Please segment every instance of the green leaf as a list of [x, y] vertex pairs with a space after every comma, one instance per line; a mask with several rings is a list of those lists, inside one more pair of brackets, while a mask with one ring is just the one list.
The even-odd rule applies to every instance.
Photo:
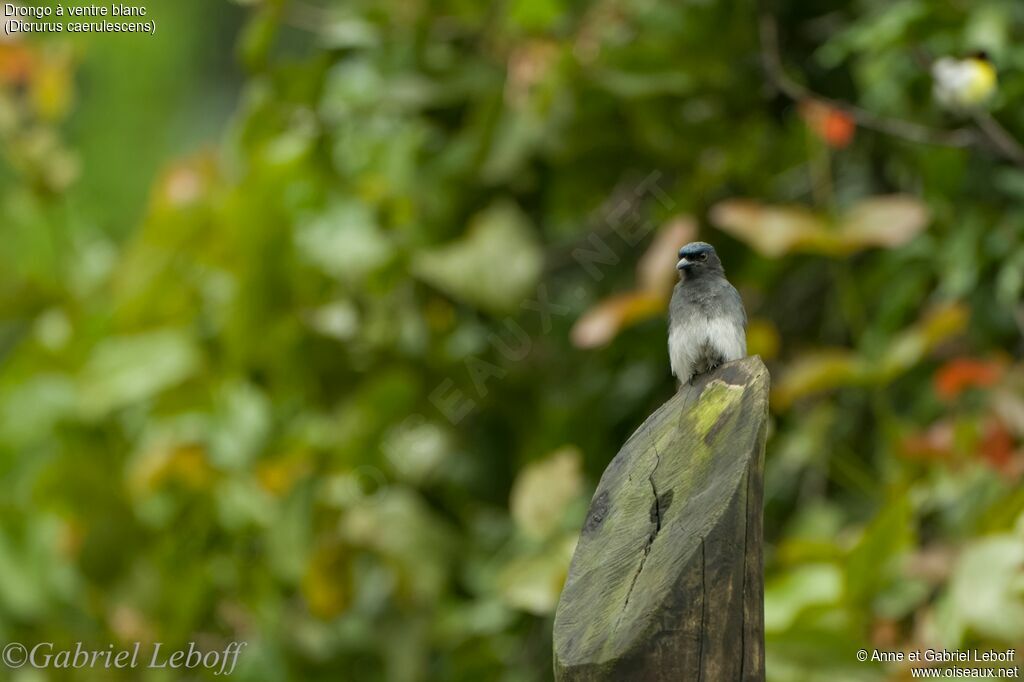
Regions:
[[62, 375], [50, 374], [40, 374], [9, 390], [0, 400], [0, 440], [16, 447], [23, 447], [34, 441], [45, 439], [60, 420], [74, 414], [77, 405], [74, 381]]
[[913, 521], [909, 499], [905, 497], [899, 497], [882, 510], [865, 530], [861, 538], [848, 557], [846, 575], [847, 599], [854, 604], [869, 601], [890, 582], [895, 560], [912, 545], [914, 540]]
[[558, 450], [544, 459], [530, 464], [519, 474], [512, 488], [510, 505], [513, 518], [520, 529], [529, 536], [544, 538], [559, 526], [570, 504], [582, 491], [582, 456], [578, 449], [570, 446]]
[[502, 570], [498, 577], [499, 594], [505, 603], [512, 607], [537, 615], [548, 615], [553, 614], [568, 572], [569, 565], [577, 542], [577, 537], [573, 534], [562, 538], [550, 546], [513, 559]]
[[765, 630], [769, 633], [785, 631], [791, 627], [804, 609], [814, 606], [837, 605], [842, 594], [842, 572], [833, 564], [821, 563], [796, 567], [767, 582], [765, 588]]
[[296, 232], [296, 241], [299, 254], [308, 262], [334, 278], [351, 283], [357, 282], [387, 264], [395, 253], [394, 245], [378, 225], [372, 210], [364, 204], [346, 201], [335, 204], [323, 214], [315, 217]]
[[320, 36], [320, 44], [325, 47], [333, 49], [370, 48], [379, 44], [380, 38], [379, 31], [375, 25], [363, 18], [356, 16], [346, 16], [342, 17], [329, 18], [319, 30]]
[[113, 410], [151, 398], [167, 388], [177, 385], [190, 377], [199, 369], [201, 357], [188, 331], [174, 329], [164, 329], [129, 336], [115, 337], [103, 341], [93, 351], [79, 377], [79, 405], [86, 417], [99, 417]]
[[229, 469], [243, 469], [253, 460], [267, 437], [270, 427], [271, 409], [270, 402], [264, 393], [251, 384], [243, 382], [230, 382], [221, 388], [217, 397], [217, 410], [215, 414], [210, 437], [211, 459], [219, 467]]
[[342, 535], [354, 546], [364, 548], [395, 564], [402, 590], [417, 601], [434, 601], [440, 597], [447, 581], [451, 563], [454, 557], [454, 538], [448, 524], [431, 509], [414, 490], [398, 486], [390, 486], [350, 509], [341, 522]]
[[1024, 542], [1019, 535], [1006, 534], [982, 539], [972, 544], [962, 555], [956, 565], [949, 589], [956, 615], [962, 623], [981, 636], [997, 638], [1007, 642], [1019, 642], [1024, 636], [1024, 592], [1021, 579], [1021, 568], [1024, 564]]
[[515, 204], [503, 201], [495, 204], [473, 218], [465, 237], [455, 243], [415, 256], [412, 270], [419, 278], [458, 299], [492, 313], [505, 313], [513, 311], [533, 292], [541, 272], [542, 253], [533, 233], [533, 228], [527, 218]]
[[50, 605], [60, 599], [68, 598], [76, 586], [73, 574], [58, 552], [61, 524], [51, 516], [40, 514], [25, 520], [24, 527], [20, 533], [8, 521], [0, 532], [0, 607], [9, 619], [35, 620], [44, 617]]
[[565, 12], [561, 0], [513, 0], [509, 8], [509, 22], [528, 30], [541, 30], [549, 28], [555, 24]]
[[321, 113], [327, 121], [335, 121], [356, 113], [376, 106], [380, 97], [385, 94], [385, 81], [379, 70], [370, 60], [362, 58], [351, 58], [339, 62], [333, 66], [327, 75], [320, 107]]
[[402, 423], [386, 432], [382, 440], [381, 448], [389, 462], [400, 477], [413, 483], [422, 484], [429, 481], [434, 477], [445, 460], [454, 451], [454, 444], [450, 433], [437, 424], [421, 418], [410, 417]]

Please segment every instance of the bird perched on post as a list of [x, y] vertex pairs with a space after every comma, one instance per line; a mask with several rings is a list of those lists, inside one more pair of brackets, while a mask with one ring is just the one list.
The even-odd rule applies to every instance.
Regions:
[[726, 278], [720, 259], [711, 245], [703, 242], [693, 242], [679, 249], [677, 267], [681, 278], [674, 288], [669, 307], [669, 328], [668, 341], [671, 370], [682, 385], [688, 384], [695, 375], [705, 373], [726, 362], [746, 357], [746, 314], [739, 294]]

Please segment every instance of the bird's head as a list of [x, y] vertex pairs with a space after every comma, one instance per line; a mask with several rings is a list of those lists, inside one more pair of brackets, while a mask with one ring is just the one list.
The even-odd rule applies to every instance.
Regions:
[[704, 242], [693, 242], [682, 247], [678, 253], [680, 259], [677, 264], [677, 268], [682, 278], [691, 279], [706, 273], [723, 273], [722, 265], [713, 246]]

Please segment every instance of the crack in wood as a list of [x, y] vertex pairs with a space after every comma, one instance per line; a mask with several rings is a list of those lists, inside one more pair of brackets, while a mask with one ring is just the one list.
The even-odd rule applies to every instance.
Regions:
[[660, 464], [660, 455], [656, 453], [656, 463], [654, 468], [648, 478], [652, 491], [654, 499], [652, 507], [652, 520], [655, 524], [654, 534], [650, 536], [646, 549], [649, 551], [651, 544], [661, 529], [661, 511], [660, 506], [661, 502], [657, 488], [653, 478], [655, 472]]
[[661, 529], [661, 523], [660, 506], [657, 488], [654, 482], [654, 475], [660, 464], [660, 454], [654, 445], [656, 461], [649, 475], [648, 480], [652, 490], [654, 501], [652, 507], [652, 521], [655, 525], [653, 532], [649, 533], [643, 549], [643, 553], [640, 560], [638, 567], [633, 577], [624, 601], [623, 608], [628, 605], [629, 601], [638, 579], [643, 570], [647, 558], [651, 550], [654, 541]]
[[706, 569], [705, 540], [703, 536], [700, 537], [701, 555], [701, 607], [700, 638], [698, 650], [698, 674], [697, 678], [698, 682], [703, 681], [703, 646], [705, 634], [705, 626], [707, 610], [706, 575]]

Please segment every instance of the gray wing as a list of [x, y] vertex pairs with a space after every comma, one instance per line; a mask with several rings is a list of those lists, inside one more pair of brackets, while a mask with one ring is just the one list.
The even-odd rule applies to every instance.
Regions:
[[715, 329], [711, 336], [717, 349], [725, 361], [735, 360], [746, 356], [746, 332], [747, 318], [741, 297], [735, 288], [723, 278], [719, 283], [714, 296], [714, 309], [712, 325]]
[[740, 320], [740, 325], [745, 329], [747, 325], [747, 316], [743, 304], [742, 299], [738, 292], [729, 282], [724, 281], [725, 289], [723, 294], [725, 314], [731, 318]]

